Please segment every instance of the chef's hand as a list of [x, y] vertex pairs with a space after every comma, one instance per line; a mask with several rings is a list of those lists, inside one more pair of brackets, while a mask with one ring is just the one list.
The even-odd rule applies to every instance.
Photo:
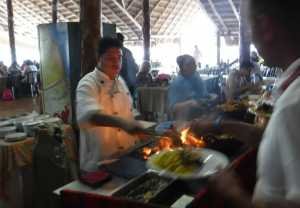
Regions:
[[216, 174], [209, 179], [209, 185], [208, 183], [209, 192], [216, 195], [217, 196], [221, 196], [225, 198], [225, 199], [234, 200], [238, 197], [244, 192], [241, 187], [237, 177], [232, 170], [226, 169], [225, 169]]
[[206, 135], [210, 133], [214, 133], [215, 130], [213, 126], [213, 121], [201, 119], [194, 119], [190, 124], [190, 132], [191, 132], [196, 135], [201, 136]]

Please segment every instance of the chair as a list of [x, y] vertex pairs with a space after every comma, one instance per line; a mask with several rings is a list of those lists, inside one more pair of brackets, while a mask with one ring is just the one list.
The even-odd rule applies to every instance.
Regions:
[[31, 95], [33, 97], [34, 97], [37, 91], [36, 87], [38, 82], [38, 72], [36, 71], [32, 71], [28, 72], [25, 76], [26, 76], [26, 82], [30, 85]]
[[93, 194], [75, 191], [67, 190], [63, 190], [61, 193], [62, 204], [62, 208], [158, 208], [158, 206], [143, 203], [131, 200], [124, 199], [108, 196], [104, 196], [96, 194]]
[[59, 141], [54, 138], [49, 134], [48, 130], [39, 130], [36, 138], [37, 142], [33, 150], [33, 171], [34, 181], [33, 185], [34, 195], [34, 202], [35, 208], [50, 208], [51, 202], [51, 195], [53, 191], [71, 181], [72, 181], [72, 175], [69, 168], [70, 164], [66, 156], [66, 152], [65, 148]]
[[16, 99], [17, 96], [16, 96], [18, 93], [21, 82], [21, 75], [18, 73], [14, 73], [10, 75], [9, 78], [10, 87], [12, 91], [13, 95], [13, 99]]

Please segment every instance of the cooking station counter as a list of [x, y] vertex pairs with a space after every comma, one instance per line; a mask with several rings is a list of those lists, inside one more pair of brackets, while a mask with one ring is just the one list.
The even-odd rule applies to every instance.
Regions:
[[[137, 184], [147, 184], [147, 180], [152, 180], [153, 176], [156, 179], [160, 178], [164, 181], [165, 179], [152, 172], [151, 173], [147, 172], [146, 161], [147, 163], [147, 156], [146, 159], [144, 149], [147, 148], [153, 149], [160, 145], [162, 138], [155, 137], [148, 140], [133, 147], [119, 158], [120, 159], [110, 164], [102, 165], [101, 164], [100, 169], [110, 173], [112, 175], [112, 179], [96, 189], [93, 189], [77, 181], [67, 185], [55, 191], [55, 193], [59, 195], [61, 190], [69, 189], [84, 192], [108, 196], [112, 196], [124, 198], [138, 199], [142, 202], [166, 206], [170, 206], [179, 198], [184, 195], [195, 196], [201, 189], [205, 188], [206, 180], [192, 181], [167, 181], [166, 186], [161, 189], [158, 193], [150, 192], [145, 191], [146, 201], [143, 201], [141, 196], [133, 197], [132, 195], [148, 188], [142, 188], [137, 186]], [[232, 160], [247, 150], [247, 147], [233, 139], [222, 139], [221, 142], [214, 141], [214, 144], [208, 145], [209, 148], [217, 150], [224, 153], [226, 155]], [[131, 196], [125, 195], [132, 191]], [[137, 191], [133, 190], [135, 186], [139, 190]], [[163, 144], [166, 145], [164, 140]]]

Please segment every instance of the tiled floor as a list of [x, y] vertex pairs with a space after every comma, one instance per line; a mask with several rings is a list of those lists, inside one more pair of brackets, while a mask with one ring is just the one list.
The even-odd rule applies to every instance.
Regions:
[[37, 98], [22, 98], [12, 101], [4, 101], [0, 100], [0, 117], [7, 117], [16, 115], [21, 114], [27, 112], [31, 112], [34, 110], [38, 112], [40, 112], [40, 108], [39, 106], [40, 101], [39, 97], [35, 97]]

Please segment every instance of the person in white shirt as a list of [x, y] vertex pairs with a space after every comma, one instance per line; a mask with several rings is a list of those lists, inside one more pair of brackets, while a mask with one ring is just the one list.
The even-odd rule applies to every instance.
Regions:
[[278, 82], [277, 95], [274, 111], [268, 124], [265, 130], [253, 125], [231, 121], [223, 121], [218, 119], [214, 122], [210, 122], [201, 120], [195, 121], [192, 126], [193, 131], [202, 134], [218, 129], [225, 133], [233, 134], [243, 141], [253, 145], [259, 144], [258, 163], [257, 181], [252, 201], [250, 196], [239, 186], [237, 179], [230, 170], [226, 170], [217, 175], [212, 180], [210, 184], [212, 190], [232, 203], [233, 207], [250, 208], [255, 207], [274, 208], [291, 208], [300, 207], [300, 129], [299, 127], [300, 121], [300, 29], [296, 26], [300, 21], [299, 2], [294, 0], [250, 0], [250, 19], [253, 41], [268, 66], [281, 68], [285, 70]]
[[254, 65], [251, 63], [242, 63], [239, 70], [232, 70], [230, 73], [226, 83], [225, 90], [226, 99], [228, 100], [232, 100], [239, 99], [239, 97], [246, 93], [255, 93], [260, 90], [261, 82], [259, 82], [253, 83], [252, 77], [255, 76], [256, 72], [254, 70]]
[[84, 171], [95, 171], [97, 168], [97, 163], [102, 160], [108, 159], [113, 156], [118, 155], [136, 143], [138, 139], [134, 134], [144, 132], [143, 128], [138, 122], [134, 120], [132, 102], [130, 93], [122, 78], [118, 75], [121, 69], [122, 59], [122, 45], [117, 39], [111, 38], [102, 38], [99, 43], [99, 47], [98, 52], [99, 58], [97, 66], [93, 71], [85, 75], [80, 81], [77, 88], [77, 98], [76, 107], [77, 119], [80, 129], [80, 168]]

